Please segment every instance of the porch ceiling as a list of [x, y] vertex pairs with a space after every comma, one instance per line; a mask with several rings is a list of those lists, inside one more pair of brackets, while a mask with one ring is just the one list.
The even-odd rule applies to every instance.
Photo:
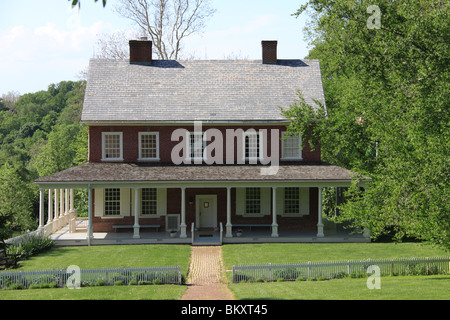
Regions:
[[39, 178], [35, 182], [39, 184], [61, 184], [104, 183], [140, 183], [144, 182], [153, 183], [200, 182], [264, 182], [299, 181], [306, 182], [351, 181], [354, 176], [352, 172], [343, 168], [325, 163], [319, 163], [280, 165], [276, 174], [266, 175], [261, 174], [261, 168], [268, 168], [268, 166], [252, 165], [159, 165], [128, 163], [86, 163], [48, 176]]

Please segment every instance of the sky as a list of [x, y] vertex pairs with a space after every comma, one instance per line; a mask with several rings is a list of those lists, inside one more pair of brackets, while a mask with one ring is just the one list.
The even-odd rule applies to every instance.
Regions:
[[[130, 30], [134, 28], [132, 22], [118, 15], [114, 9], [120, 0], [108, 0], [105, 9], [102, 5], [102, 1], [81, 0], [81, 8], [71, 6], [71, 0], [0, 0], [0, 96], [11, 91], [23, 94], [46, 90], [50, 84], [55, 84], [61, 81], [80, 80], [80, 73], [88, 67], [89, 61], [93, 56], [96, 42], [101, 35], [120, 30]], [[303, 33], [305, 17], [296, 18], [291, 15], [306, 1], [302, 0], [211, 0], [212, 7], [216, 9], [214, 16], [209, 19], [202, 34], [192, 35], [184, 40], [184, 51], [201, 59], [223, 59], [229, 56], [251, 59], [261, 59], [261, 40], [278, 40], [278, 59], [300, 59], [307, 55], [308, 49]]]

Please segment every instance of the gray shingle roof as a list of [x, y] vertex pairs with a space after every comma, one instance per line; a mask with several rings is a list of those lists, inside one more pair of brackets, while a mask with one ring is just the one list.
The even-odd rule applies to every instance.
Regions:
[[149, 65], [136, 65], [123, 61], [94, 59], [90, 61], [88, 80], [82, 116], [82, 122], [113, 122], [130, 121], [134, 122], [207, 120], [214, 121], [250, 121], [285, 120], [280, 113], [279, 107], [289, 107], [297, 97], [297, 91], [301, 90], [308, 103], [314, 105], [312, 99], [316, 99], [325, 104], [319, 64], [318, 60], [279, 60], [278, 65], [262, 64], [261, 60], [227, 60], [203, 61], [199, 60], [181, 61], [154, 61]]
[[354, 174], [346, 169], [325, 163], [281, 165], [276, 175], [260, 175], [262, 166], [254, 165], [214, 165], [210, 166], [202, 165], [153, 165], [126, 163], [86, 163], [46, 177], [39, 178], [35, 182], [39, 184], [64, 183], [84, 183], [88, 182], [97, 183], [153, 182], [220, 182], [245, 181], [250, 182], [265, 181], [269, 182], [286, 181], [298, 181], [302, 182], [321, 181], [351, 181]]

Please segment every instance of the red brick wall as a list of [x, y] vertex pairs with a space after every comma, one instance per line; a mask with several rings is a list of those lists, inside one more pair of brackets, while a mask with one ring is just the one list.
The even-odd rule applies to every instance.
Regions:
[[[159, 150], [161, 163], [172, 163], [171, 154], [173, 148], [180, 143], [177, 141], [171, 141], [172, 133], [176, 128], [182, 128], [193, 132], [193, 127], [157, 126], [90, 126], [89, 143], [90, 148], [89, 159], [90, 162], [101, 162], [102, 156], [102, 132], [123, 132], [123, 152], [124, 162], [137, 162], [139, 151], [139, 132], [159, 132]], [[286, 130], [284, 126], [255, 126], [253, 127], [245, 126], [240, 127], [245, 131], [252, 128], [257, 131], [261, 129], [267, 129], [267, 140], [268, 155], [271, 155], [271, 138], [270, 129], [276, 129], [280, 130], [280, 138], [281, 140], [281, 132]], [[315, 161], [321, 161], [320, 145], [312, 152], [308, 143], [302, 153], [304, 162]], [[219, 129], [223, 136], [224, 143], [230, 143], [226, 141], [226, 129], [232, 129], [236, 130], [239, 127], [227, 127], [223, 126], [215, 127], [210, 127], [203, 125], [203, 131], [212, 128]], [[235, 142], [234, 154], [236, 163], [237, 147], [237, 142]], [[279, 153], [281, 155], [281, 148], [282, 144], [280, 140]], [[223, 153], [226, 157], [226, 148], [224, 145]]]

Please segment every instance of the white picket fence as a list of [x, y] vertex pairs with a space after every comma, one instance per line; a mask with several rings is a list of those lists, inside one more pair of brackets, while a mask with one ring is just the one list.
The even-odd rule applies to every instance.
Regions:
[[[177, 266], [175, 267], [170, 266], [166, 267], [129, 268], [90, 269], [80, 269], [81, 285], [94, 285], [99, 281], [103, 281], [105, 285], [113, 285], [118, 281], [123, 281], [124, 284], [129, 284], [131, 280], [139, 284], [139, 281], [145, 281], [151, 283], [156, 281], [162, 284], [182, 284], [181, 267]], [[0, 272], [0, 288], [4, 288], [14, 284], [19, 284], [27, 288], [31, 285], [37, 285], [55, 283], [59, 287], [64, 287], [73, 273], [70, 269], [63, 270], [22, 271], [4, 271]]]
[[232, 279], [234, 283], [245, 281], [277, 281], [278, 279], [291, 280], [317, 278], [321, 277], [325, 279], [339, 278], [349, 276], [359, 276], [368, 275], [367, 272], [368, 267], [374, 265], [378, 266], [380, 270], [380, 276], [395, 275], [419, 275], [440, 274], [449, 273], [450, 257], [435, 257], [431, 258], [414, 258], [382, 259], [352, 260], [342, 261], [312, 262], [284, 264], [244, 265], [232, 266]]

